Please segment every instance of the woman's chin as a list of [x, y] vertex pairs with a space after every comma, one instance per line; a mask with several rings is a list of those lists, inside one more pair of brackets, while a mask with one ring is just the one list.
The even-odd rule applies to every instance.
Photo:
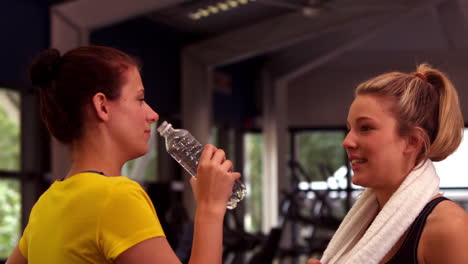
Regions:
[[362, 177], [359, 175], [354, 174], [351, 180], [352, 184], [363, 187], [366, 187], [365, 181], [363, 181]]
[[132, 156], [131, 154], [130, 160], [132, 160], [143, 156], [147, 154], [149, 150], [149, 149], [147, 146], [146, 148], [142, 148], [134, 152]]
[[147, 154], [149, 150], [147, 149], [145, 150], [140, 152], [136, 158], [143, 156]]

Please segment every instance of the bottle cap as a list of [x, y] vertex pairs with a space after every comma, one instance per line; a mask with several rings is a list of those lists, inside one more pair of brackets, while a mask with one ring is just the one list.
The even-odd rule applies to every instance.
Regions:
[[161, 134], [159, 135], [164, 136], [167, 132], [172, 126], [171, 124], [166, 121], [164, 121], [157, 129], [157, 131]]

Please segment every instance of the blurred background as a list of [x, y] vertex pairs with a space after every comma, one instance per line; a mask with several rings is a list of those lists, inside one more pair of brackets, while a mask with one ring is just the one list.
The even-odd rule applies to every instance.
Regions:
[[[2, 0], [0, 22], [0, 229], [0, 259], [5, 259], [17, 243], [34, 203], [55, 179], [63, 177], [70, 163], [65, 149], [48, 135], [39, 117], [37, 93], [27, 81], [27, 71], [32, 58], [43, 49], [54, 47], [64, 52], [80, 45], [105, 45], [120, 49], [138, 58], [143, 63], [142, 74], [147, 101], [160, 115], [160, 123], [166, 119], [176, 127], [186, 128], [203, 143], [211, 143], [224, 148], [235, 164], [235, 170], [242, 172], [248, 195], [235, 210], [229, 211], [225, 218], [224, 263], [304, 263], [309, 256], [319, 257], [342, 219], [362, 190], [350, 183], [351, 172], [341, 143], [344, 137], [347, 112], [356, 84], [381, 73], [391, 71], [414, 71], [417, 64], [426, 62], [447, 73], [458, 89], [464, 116], [468, 117], [468, 39], [467, 28], [468, 0], [170, 0], [74, 0]], [[186, 174], [167, 154], [162, 139], [153, 133], [150, 152], [145, 156], [127, 163], [121, 174], [141, 183], [152, 199], [171, 245], [184, 263], [190, 251], [194, 205]], [[464, 140], [457, 152], [444, 161], [436, 164], [443, 193], [468, 209], [468, 140]]]

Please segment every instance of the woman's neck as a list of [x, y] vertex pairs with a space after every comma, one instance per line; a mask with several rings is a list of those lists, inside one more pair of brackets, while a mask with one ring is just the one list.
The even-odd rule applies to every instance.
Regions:
[[397, 189], [391, 189], [387, 188], [385, 189], [373, 189], [377, 199], [379, 207], [379, 212], [383, 208], [393, 194]]
[[394, 193], [395, 193], [406, 178], [411, 172], [414, 168], [414, 165], [409, 164], [403, 168], [398, 174], [391, 178], [394, 180], [389, 182], [392, 182], [390, 183], [384, 184], [382, 187], [372, 188], [376, 196], [379, 206], [379, 211], [382, 209]]
[[122, 167], [126, 161], [122, 158], [119, 158], [117, 154], [120, 152], [112, 148], [113, 144], [105, 140], [107, 139], [96, 137], [88, 137], [70, 146], [71, 148], [72, 165], [69, 172], [65, 178], [67, 178], [84, 171], [92, 170], [101, 172], [108, 176], [120, 176]]
[[99, 172], [106, 176], [121, 176], [121, 166], [114, 164], [110, 164], [102, 161], [97, 155], [93, 155], [95, 159], [99, 159], [99, 162], [85, 158], [80, 157], [80, 155], [73, 155], [79, 157], [75, 160], [73, 160], [72, 166], [70, 170], [65, 178], [68, 178], [76, 174], [81, 173], [87, 171], [94, 171]]

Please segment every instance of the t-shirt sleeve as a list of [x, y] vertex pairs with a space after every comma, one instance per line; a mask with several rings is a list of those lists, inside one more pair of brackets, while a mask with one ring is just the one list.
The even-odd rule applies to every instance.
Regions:
[[122, 253], [126, 250], [143, 241], [154, 237], [165, 236], [153, 205], [147, 194], [138, 183], [129, 180], [127, 181], [119, 182], [110, 192], [104, 202], [104, 207], [99, 219], [97, 229], [97, 239], [102, 251], [106, 258], [113, 261]]
[[22, 236], [19, 241], [19, 249], [21, 253], [24, 258], [28, 259], [28, 247], [27, 238], [28, 226], [30, 225], [27, 225], [24, 231]]

